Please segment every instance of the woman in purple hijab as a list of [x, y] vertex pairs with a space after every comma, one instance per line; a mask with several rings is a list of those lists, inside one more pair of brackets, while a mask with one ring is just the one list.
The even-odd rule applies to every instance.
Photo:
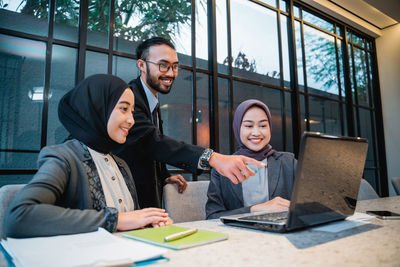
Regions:
[[273, 149], [269, 143], [271, 139], [271, 115], [267, 106], [260, 101], [252, 99], [243, 102], [236, 108], [233, 124], [233, 129], [238, 148], [234, 154], [247, 156], [263, 162], [267, 166], [262, 168], [251, 165], [248, 166], [257, 174], [240, 184], [234, 184], [213, 169], [211, 175], [210, 184], [208, 190], [208, 200], [206, 206], [206, 213], [207, 219], [214, 219], [223, 216], [243, 213], [263, 211], [278, 212], [288, 210], [293, 186], [297, 162], [292, 153], [284, 152], [279, 152]]

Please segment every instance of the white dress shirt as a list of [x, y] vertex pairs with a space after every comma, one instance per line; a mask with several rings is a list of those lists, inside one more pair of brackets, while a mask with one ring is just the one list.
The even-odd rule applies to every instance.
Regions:
[[113, 157], [109, 154], [104, 154], [96, 151], [88, 147], [89, 153], [90, 153], [95, 164], [100, 178], [107, 206], [116, 208], [120, 212], [133, 211], [135, 208], [132, 196], [118, 167]]

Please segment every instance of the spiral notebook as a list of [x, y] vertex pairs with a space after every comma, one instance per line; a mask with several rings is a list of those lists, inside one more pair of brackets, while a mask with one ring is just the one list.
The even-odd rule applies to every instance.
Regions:
[[219, 241], [225, 240], [228, 238], [228, 234], [216, 232], [201, 230], [200, 229], [195, 233], [180, 239], [168, 242], [165, 242], [164, 239], [167, 236], [184, 231], [190, 229], [190, 228], [173, 225], [165, 226], [164, 227], [150, 228], [125, 232], [123, 236], [129, 238], [164, 247], [177, 250], [182, 249], [203, 245]]

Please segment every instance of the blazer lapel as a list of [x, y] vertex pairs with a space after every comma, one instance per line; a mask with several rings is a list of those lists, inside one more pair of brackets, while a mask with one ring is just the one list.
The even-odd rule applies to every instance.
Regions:
[[279, 180], [281, 168], [281, 161], [279, 160], [277, 160], [272, 156], [268, 158], [268, 177], [269, 195], [270, 199], [272, 199], [277, 188], [277, 187]]
[[234, 202], [237, 201], [243, 206], [244, 203], [243, 196], [242, 184], [241, 183], [237, 184], [233, 184], [229, 179], [225, 177], [224, 180], [224, 181], [226, 185], [230, 190], [227, 192], [232, 191], [232, 194], [229, 194], [235, 199], [232, 199], [232, 203], [236, 203]]
[[[139, 76], [134, 82], [135, 83], [137, 88], [140, 93], [140, 95], [145, 104], [145, 108], [146, 114], [150, 119], [152, 116], [150, 109], [149, 102], [148, 102], [146, 94]], [[136, 98], [136, 95], [135, 96]]]

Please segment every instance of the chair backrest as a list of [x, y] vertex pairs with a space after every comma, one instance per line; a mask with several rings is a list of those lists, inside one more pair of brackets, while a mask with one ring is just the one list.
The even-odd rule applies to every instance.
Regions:
[[379, 198], [378, 194], [376, 192], [372, 186], [364, 179], [361, 179], [361, 182], [358, 196], [358, 200], [363, 200]]
[[207, 198], [207, 193], [209, 181], [199, 181], [195, 182], [189, 182], [186, 190], [182, 193], [178, 193], [178, 186], [175, 184], [165, 184], [164, 189], [163, 196], [164, 206], [169, 215], [174, 221], [174, 223], [185, 222], [190, 221], [203, 220], [206, 218], [205, 209]]
[[400, 195], [400, 177], [392, 177], [391, 181], [395, 191], [397, 195]]
[[3, 230], [4, 218], [8, 208], [10, 204], [16, 195], [25, 185], [26, 184], [14, 184], [10, 185], [5, 185], [0, 188], [0, 238], [5, 238]]

